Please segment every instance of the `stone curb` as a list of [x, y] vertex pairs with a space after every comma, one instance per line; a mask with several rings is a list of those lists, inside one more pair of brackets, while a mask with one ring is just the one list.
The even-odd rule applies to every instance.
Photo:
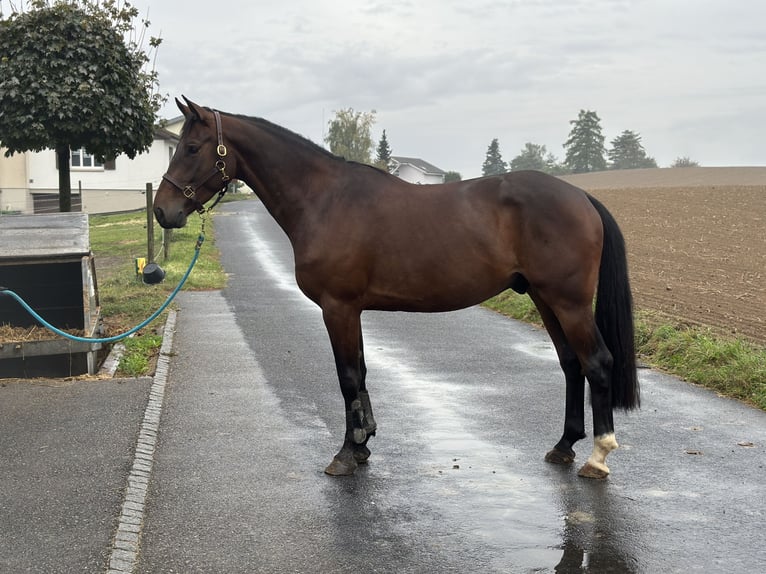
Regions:
[[163, 334], [163, 340], [148, 401], [136, 444], [133, 463], [128, 478], [120, 515], [107, 566], [107, 574], [128, 574], [133, 572], [138, 560], [141, 530], [144, 518], [146, 497], [152, 469], [160, 419], [169, 371], [169, 366], [175, 329], [176, 311], [171, 310], [168, 315]]

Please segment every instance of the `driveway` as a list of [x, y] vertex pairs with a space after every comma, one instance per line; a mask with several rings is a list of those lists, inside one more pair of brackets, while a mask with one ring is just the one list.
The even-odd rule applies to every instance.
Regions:
[[[616, 413], [617, 436], [622, 448], [609, 457], [613, 475], [603, 483], [577, 478], [576, 469], [544, 464], [542, 455], [558, 440], [563, 422], [564, 382], [545, 332], [477, 308], [449, 314], [366, 313], [363, 317], [369, 385], [379, 427], [369, 465], [350, 478], [331, 478], [321, 472], [342, 442], [343, 407], [320, 311], [294, 287], [289, 244], [258, 201], [229, 204], [217, 218], [217, 238], [231, 282], [222, 293], [188, 293], [183, 296], [155, 469], [149, 492], [139, 571], [143, 572], [754, 572], [766, 563], [763, 535], [766, 414], [654, 372], [642, 369], [643, 409], [633, 414]], [[579, 460], [588, 457], [591, 439], [581, 442]]]

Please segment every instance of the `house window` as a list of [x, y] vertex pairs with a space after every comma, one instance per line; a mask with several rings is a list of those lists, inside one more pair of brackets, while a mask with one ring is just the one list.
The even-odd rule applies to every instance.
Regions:
[[84, 148], [82, 148], [71, 151], [71, 168], [90, 169], [104, 169], [104, 164], [97, 160], [95, 156], [87, 152]]

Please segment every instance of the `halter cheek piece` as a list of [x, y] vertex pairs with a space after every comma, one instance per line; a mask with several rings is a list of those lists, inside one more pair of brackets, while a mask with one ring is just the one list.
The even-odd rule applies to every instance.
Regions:
[[162, 178], [181, 191], [186, 198], [191, 199], [195, 203], [197, 212], [202, 213], [206, 210], [202, 202], [196, 199], [196, 193], [197, 189], [204, 185], [213, 177], [218, 174], [221, 174], [222, 189], [218, 192], [218, 196], [213, 204], [207, 210], [212, 209], [221, 199], [226, 192], [230, 178], [225, 172], [226, 166], [224, 158], [227, 154], [227, 147], [223, 144], [222, 127], [220, 113], [214, 110], [218, 144], [216, 150], [219, 159], [216, 161], [214, 166], [209, 174], [201, 179], [195, 184], [182, 185], [166, 172]]

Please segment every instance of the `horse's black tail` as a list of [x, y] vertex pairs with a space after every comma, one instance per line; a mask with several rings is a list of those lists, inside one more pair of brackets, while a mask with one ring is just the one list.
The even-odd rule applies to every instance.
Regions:
[[600, 265], [595, 314], [596, 323], [606, 345], [613, 357], [613, 364], [611, 381], [612, 393], [612, 407], [628, 410], [640, 407], [640, 394], [636, 366], [634, 335], [633, 306], [628, 274], [626, 251], [624, 238], [615, 220], [606, 207], [593, 197], [588, 197], [602, 219], [604, 232], [603, 249]]

